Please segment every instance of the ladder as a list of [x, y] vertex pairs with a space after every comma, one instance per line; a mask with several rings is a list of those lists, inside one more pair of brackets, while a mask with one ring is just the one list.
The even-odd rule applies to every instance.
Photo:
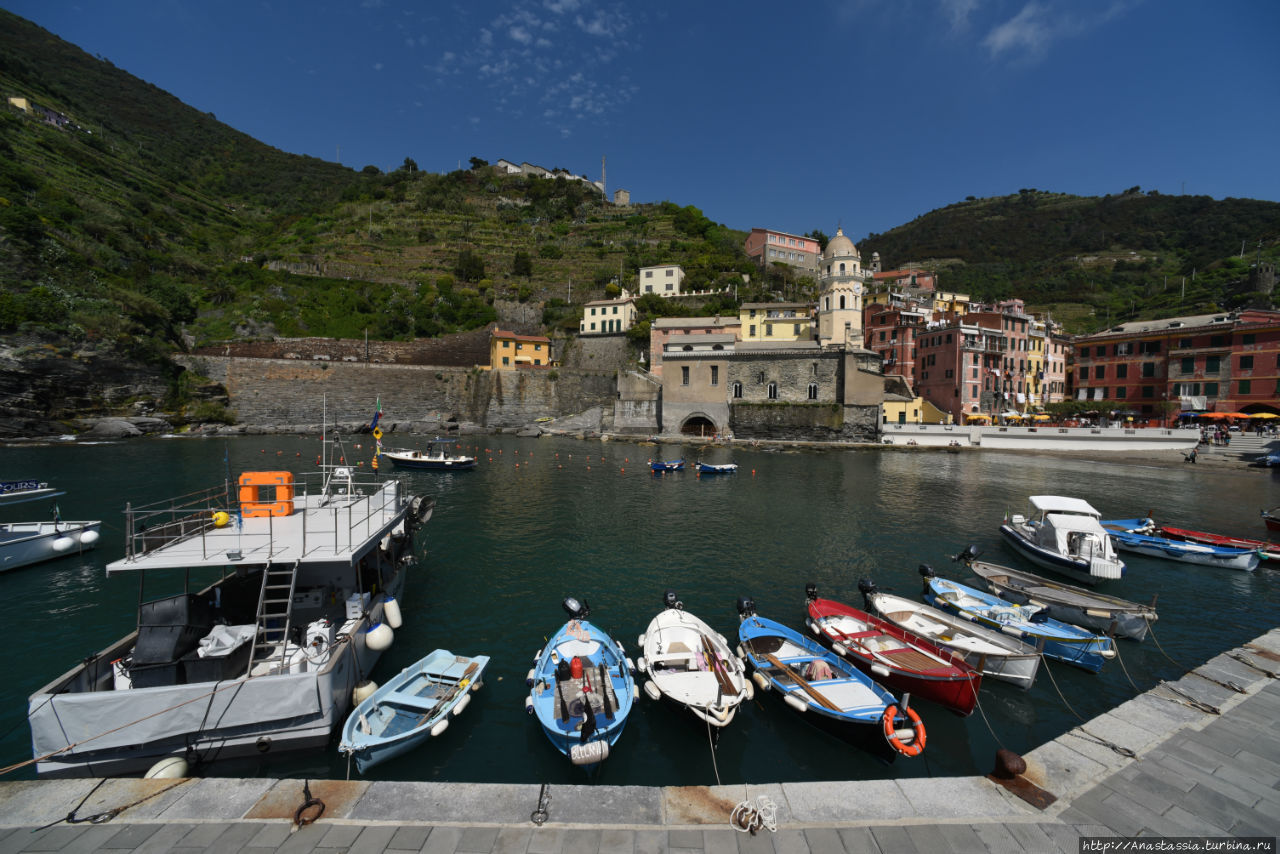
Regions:
[[277, 644], [282, 673], [284, 665], [287, 645], [290, 634], [293, 599], [300, 560], [291, 566], [275, 567], [269, 562], [263, 569], [256, 619], [257, 629], [254, 640], [254, 648], [250, 658], [251, 669], [258, 645]]

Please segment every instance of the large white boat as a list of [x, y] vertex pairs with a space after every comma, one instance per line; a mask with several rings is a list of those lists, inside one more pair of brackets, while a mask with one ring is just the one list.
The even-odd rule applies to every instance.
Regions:
[[[95, 547], [100, 535], [100, 521], [65, 521], [61, 519], [55, 504], [51, 519], [44, 521], [22, 522], [0, 522], [0, 572], [6, 571], [84, 551]], [[0, 482], [0, 507], [53, 499], [64, 494], [46, 483], [32, 480]]]
[[[234, 483], [125, 511], [126, 555], [106, 567], [109, 575], [135, 573], [140, 582], [138, 628], [53, 680], [30, 697], [28, 713], [36, 771], [47, 776], [105, 776], [139, 772], [173, 756], [196, 773], [215, 760], [324, 747], [353, 704], [354, 689], [366, 679], [399, 622], [398, 596], [413, 558], [415, 528], [429, 518], [434, 503], [408, 495], [399, 480], [362, 478], [349, 467], [323, 466], [320, 473], [295, 477], [291, 472], [246, 472]], [[202, 570], [213, 582], [194, 592], [185, 585]], [[147, 601], [146, 589], [181, 589], [181, 593]]]
[[1090, 585], [1121, 578], [1125, 569], [1107, 532], [1100, 523], [1100, 513], [1084, 500], [1070, 497], [1039, 495], [1029, 497], [1030, 511], [1026, 514], [1013, 514], [1001, 525], [1000, 532], [1015, 549], [1033, 563]]

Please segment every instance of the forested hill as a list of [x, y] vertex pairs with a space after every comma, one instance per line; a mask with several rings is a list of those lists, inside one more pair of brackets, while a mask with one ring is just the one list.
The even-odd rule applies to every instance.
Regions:
[[1207, 312], [1249, 304], [1270, 305], [1270, 299], [1253, 291], [1248, 272], [1258, 258], [1274, 262], [1280, 248], [1280, 203], [1247, 199], [1214, 200], [1203, 196], [1168, 196], [1134, 187], [1116, 195], [1083, 197], [1026, 189], [1009, 196], [966, 200], [929, 213], [883, 234], [870, 234], [859, 245], [864, 261], [878, 251], [887, 269], [912, 265], [939, 268], [942, 287], [986, 299], [1022, 296], [1032, 308], [1051, 310], [1074, 331], [1088, 331], [1120, 320]]

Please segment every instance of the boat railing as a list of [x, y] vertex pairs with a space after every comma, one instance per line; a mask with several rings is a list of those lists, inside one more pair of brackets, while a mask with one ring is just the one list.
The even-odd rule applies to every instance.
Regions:
[[[365, 540], [395, 516], [403, 502], [398, 482], [370, 475], [335, 478], [331, 472], [301, 474], [294, 484], [294, 502], [301, 516], [302, 550], [304, 554], [317, 549], [331, 548], [335, 553], [348, 549]], [[240, 525], [240, 504], [232, 484], [226, 482], [218, 486], [140, 506], [127, 505], [125, 512], [125, 561], [137, 560], [177, 542], [200, 538], [202, 558], [226, 551], [225, 542], [212, 543], [209, 535], [229, 525]], [[275, 541], [274, 517], [267, 517], [268, 529], [264, 535], [270, 559]], [[219, 519], [220, 512], [227, 514], [228, 519]]]

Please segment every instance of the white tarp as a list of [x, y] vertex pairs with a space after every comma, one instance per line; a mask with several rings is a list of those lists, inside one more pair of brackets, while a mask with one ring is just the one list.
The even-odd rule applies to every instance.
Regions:
[[209, 657], [224, 657], [247, 642], [251, 641], [256, 633], [256, 624], [234, 626], [222, 625], [216, 625], [207, 636], [199, 640], [197, 655], [202, 658]]

